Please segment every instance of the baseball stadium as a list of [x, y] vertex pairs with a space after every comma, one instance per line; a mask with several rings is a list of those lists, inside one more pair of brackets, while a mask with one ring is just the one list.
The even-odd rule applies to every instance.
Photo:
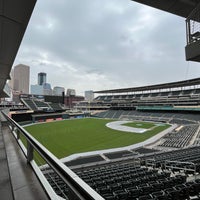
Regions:
[[[0, 187], [1, 199], [6, 200], [32, 199], [103, 200], [199, 200], [200, 197], [200, 78], [136, 87], [109, 89], [94, 92], [97, 97], [92, 101], [80, 101], [74, 104], [74, 110], [68, 109], [63, 105], [63, 97], [53, 97], [24, 94], [20, 95], [20, 105], [13, 107], [1, 107], [0, 118], [0, 168], [1, 172]], [[2, 27], [1, 36], [2, 48], [1, 54], [0, 98], [8, 97], [6, 83], [19, 47], [35, 5], [36, 0], [16, 0], [15, 2], [0, 0], [2, 6], [0, 20]], [[138, 2], [181, 17], [186, 21], [186, 33], [187, 43], [185, 49], [186, 61], [200, 62], [200, 5], [198, 0], [178, 0], [174, 1], [160, 0], [133, 0], [132, 4]], [[13, 3], [17, 9], [12, 13]]]

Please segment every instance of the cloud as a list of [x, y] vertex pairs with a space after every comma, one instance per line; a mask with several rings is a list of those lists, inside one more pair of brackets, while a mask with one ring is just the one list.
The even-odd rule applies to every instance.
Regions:
[[185, 19], [131, 1], [111, 0], [86, 0], [82, 1], [78, 0], [69, 1], [63, 0], [56, 1], [48, 0], [45, 1], [37, 1], [34, 11], [16, 59], [15, 64], [23, 63], [31, 66], [31, 80], [32, 84], [36, 83], [37, 73], [43, 71], [47, 73], [47, 80], [54, 86], [61, 86], [66, 88], [74, 88], [81, 94], [86, 90], [98, 90], [127, 87], [142, 86], [149, 84], [154, 84], [181, 80], [195, 77], [200, 71], [197, 63], [189, 63], [185, 61], [184, 47], [186, 43], [185, 38]]

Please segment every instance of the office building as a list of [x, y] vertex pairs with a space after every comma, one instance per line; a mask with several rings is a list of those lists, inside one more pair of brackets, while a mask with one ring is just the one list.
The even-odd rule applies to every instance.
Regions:
[[53, 95], [58, 96], [62, 96], [63, 94], [64, 91], [65, 93], [65, 88], [63, 87], [55, 86], [53, 89]]
[[43, 95], [44, 94], [43, 91], [43, 85], [31, 85], [31, 94], [38, 95]]
[[43, 86], [43, 94], [46, 95], [52, 95], [52, 93], [51, 84], [49, 83], [44, 83]]
[[12, 73], [12, 83], [11, 83], [13, 91], [15, 91], [26, 94], [29, 94], [29, 90], [30, 76], [30, 67], [22, 64], [18, 64], [20, 65], [15, 66]]
[[66, 96], [76, 96], [76, 92], [75, 89], [67, 89]]
[[88, 101], [93, 101], [94, 97], [94, 94], [92, 90], [88, 90], [90, 91], [85, 91], [85, 100]]
[[38, 74], [38, 85], [42, 85], [46, 83], [46, 73], [42, 72], [41, 72], [39, 73]]

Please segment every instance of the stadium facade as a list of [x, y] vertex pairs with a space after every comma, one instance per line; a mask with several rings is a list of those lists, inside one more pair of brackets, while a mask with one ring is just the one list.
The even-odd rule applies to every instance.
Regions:
[[148, 110], [167, 110], [171, 111], [176, 110], [199, 111], [200, 105], [199, 97], [200, 87], [200, 78], [195, 78], [195, 79], [161, 84], [138, 87], [108, 90], [100, 91], [93, 92], [100, 95], [91, 102], [87, 101], [78, 103], [76, 107], [77, 109], [81, 109], [86, 110], [89, 106], [91, 110], [98, 109], [117, 109]]

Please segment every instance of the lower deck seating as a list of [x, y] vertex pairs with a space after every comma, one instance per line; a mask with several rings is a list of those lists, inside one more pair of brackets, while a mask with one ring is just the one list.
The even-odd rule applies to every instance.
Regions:
[[100, 112], [95, 114], [94, 116], [96, 117], [105, 118], [115, 118], [121, 119], [126, 118], [134, 120], [139, 120], [164, 121], [172, 123], [181, 124], [189, 124], [196, 123], [200, 120], [200, 116], [197, 114], [184, 113], [184, 114], [179, 113], [167, 112], [142, 112], [134, 110], [108, 110], [106, 111]]
[[53, 188], [57, 195], [61, 196], [62, 197], [67, 200], [69, 199], [68, 197], [69, 193], [69, 189], [66, 184], [62, 181], [58, 175], [55, 174], [57, 173], [51, 172], [47, 172], [49, 173], [44, 173], [44, 174], [46, 178], [50, 184], [52, 188]]
[[[82, 168], [74, 170], [76, 174], [95, 190], [104, 198], [107, 200], [149, 200], [147, 199], [156, 200], [171, 200], [198, 199], [200, 192], [200, 180], [198, 179], [191, 181], [187, 181], [186, 175], [178, 175], [174, 176], [169, 172], [145, 167], [141, 166], [136, 166], [133, 162], [129, 162], [125, 163], [122, 162], [113, 164], [101, 165], [93, 167]], [[49, 171], [48, 173], [44, 172], [45, 176], [57, 193], [59, 195], [67, 199], [69, 189], [65, 185], [54, 173]]]
[[[198, 146], [194, 146], [194, 147], [177, 150], [155, 154], [153, 155], [149, 155], [141, 157], [141, 162], [145, 165], [146, 162], [147, 164], [147, 161], [155, 167], [159, 167], [164, 168], [165, 166], [166, 161], [172, 161], [177, 162], [178, 165], [181, 165], [181, 162], [183, 166], [182, 168], [185, 168], [185, 172], [186, 171], [193, 169], [195, 165], [195, 170], [192, 170], [200, 173], [200, 147]], [[191, 163], [190, 167], [192, 168], [190, 169], [189, 166], [187, 170], [185, 167], [185, 165], [186, 161], [187, 163]], [[173, 165], [172, 168], [174, 168]]]
[[177, 132], [178, 131], [174, 131], [170, 133], [169, 133], [163, 138], [163, 142], [159, 145], [165, 147], [169, 147], [180, 148], [188, 146], [191, 140], [197, 131], [199, 127], [199, 125], [188, 125], [183, 127]]
[[[188, 181], [188, 174], [193, 174], [200, 173], [200, 147], [192, 147], [190, 148], [182, 149], [174, 151], [161, 153], [157, 152], [150, 154], [140, 156], [141, 164], [139, 164], [132, 158], [116, 162], [93, 164], [78, 167], [72, 167], [72, 170], [90, 186], [104, 198], [110, 200], [139, 200], [143, 199], [160, 200], [174, 200], [172, 199], [181, 200], [185, 200], [183, 199], [191, 200], [200, 198], [200, 179], [193, 178]], [[55, 190], [57, 194], [67, 199], [68, 193], [68, 189], [63, 182], [52, 170], [44, 170], [43, 172], [47, 179]], [[148, 160], [154, 161], [154, 165], [148, 165]], [[166, 161], [169, 161], [168, 166], [166, 165]]]

